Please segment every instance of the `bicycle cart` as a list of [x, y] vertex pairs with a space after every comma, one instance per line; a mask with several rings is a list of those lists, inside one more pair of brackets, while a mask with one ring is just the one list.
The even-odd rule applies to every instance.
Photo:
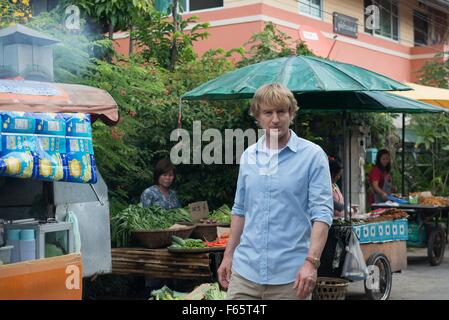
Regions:
[[[436, 266], [441, 264], [444, 258], [445, 248], [448, 241], [447, 234], [447, 226], [449, 226], [449, 207], [434, 206], [430, 205], [410, 204], [401, 204], [398, 206], [393, 206], [386, 204], [373, 204], [372, 208], [398, 208], [409, 213], [408, 224], [408, 228], [409, 238], [407, 242], [407, 246], [410, 247], [427, 248], [427, 255], [431, 266]], [[447, 223], [440, 223], [444, 218]]]

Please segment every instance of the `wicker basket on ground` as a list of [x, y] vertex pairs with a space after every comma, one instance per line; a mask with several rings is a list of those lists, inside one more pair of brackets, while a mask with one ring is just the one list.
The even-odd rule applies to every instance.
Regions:
[[313, 300], [345, 300], [347, 288], [349, 284], [349, 281], [340, 278], [318, 277], [314, 291], [312, 297]]
[[138, 240], [144, 247], [151, 249], [166, 248], [172, 244], [172, 236], [174, 235], [184, 239], [189, 237], [192, 233], [195, 228], [194, 226], [185, 226], [175, 229], [160, 229], [148, 231], [136, 231], [132, 232], [132, 236]]

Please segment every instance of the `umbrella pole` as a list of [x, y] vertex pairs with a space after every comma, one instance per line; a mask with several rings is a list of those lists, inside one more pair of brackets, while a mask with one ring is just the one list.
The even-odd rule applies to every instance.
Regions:
[[350, 220], [351, 222], [352, 220], [351, 206], [352, 200], [352, 161], [351, 157], [352, 153], [352, 134], [351, 123], [349, 120], [349, 126], [350, 124], [348, 135], [348, 142], [349, 146], [348, 159], [349, 167], [348, 165], [349, 171], [349, 177], [348, 181], [349, 189], [349, 195], [348, 208]]
[[403, 113], [402, 116], [402, 190], [402, 197], [404, 197], [405, 193], [405, 113]]
[[345, 110], [343, 113], [343, 145], [344, 177], [344, 216], [346, 221], [348, 221], [348, 213], [347, 206], [348, 208], [349, 190], [349, 171], [350, 169], [348, 161], [348, 153], [347, 132], [347, 114]]

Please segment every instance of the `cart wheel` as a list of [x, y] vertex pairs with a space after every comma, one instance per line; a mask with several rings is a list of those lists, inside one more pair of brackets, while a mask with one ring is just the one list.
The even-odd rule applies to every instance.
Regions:
[[367, 281], [365, 281], [365, 292], [368, 299], [373, 300], [387, 300], [390, 296], [392, 285], [392, 269], [390, 263], [388, 259], [384, 254], [378, 252], [371, 255], [366, 263], [368, 267], [371, 266], [376, 266], [379, 270], [379, 287], [376, 289], [370, 289], [367, 285]]
[[446, 243], [446, 234], [444, 229], [441, 225], [437, 225], [431, 232], [428, 241], [428, 255], [429, 261], [431, 266], [436, 266], [441, 264], [443, 260], [444, 256], [445, 249]]

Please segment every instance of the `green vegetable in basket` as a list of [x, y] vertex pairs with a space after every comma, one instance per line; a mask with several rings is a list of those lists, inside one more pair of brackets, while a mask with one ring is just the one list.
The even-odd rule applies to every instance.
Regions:
[[179, 222], [191, 222], [191, 218], [188, 210], [184, 208], [172, 209], [163, 209], [161, 206], [155, 205], [145, 208], [138, 205], [130, 205], [129, 207], [111, 216], [111, 236], [112, 240], [118, 247], [128, 245], [130, 237], [132, 231], [145, 231], [159, 229], [166, 229]]
[[198, 239], [183, 239], [173, 235], [172, 238], [173, 241], [172, 246], [174, 248], [187, 248], [185, 249], [194, 248], [206, 248], [207, 246], [202, 240]]
[[227, 205], [223, 205], [223, 206], [212, 212], [209, 216], [209, 220], [213, 220], [223, 224], [230, 224], [231, 222], [232, 215], [231, 210]]

